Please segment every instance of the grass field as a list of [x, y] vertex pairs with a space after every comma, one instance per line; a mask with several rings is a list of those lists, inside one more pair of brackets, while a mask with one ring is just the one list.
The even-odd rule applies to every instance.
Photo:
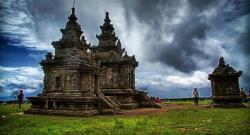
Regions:
[[[26, 135], [31, 134], [38, 135], [42, 134], [44, 135], [48, 134], [57, 135], [82, 135], [80, 134], [93, 135], [99, 134], [106, 135], [118, 135], [123, 134], [128, 135], [165, 134], [199, 134], [238, 135], [250, 135], [250, 105], [249, 102], [247, 108], [222, 109], [200, 108], [178, 109], [171, 109], [161, 114], [149, 115], [144, 115], [124, 116], [120, 115], [112, 116], [97, 116], [84, 118], [74, 117], [31, 115], [21, 114], [22, 110], [18, 109], [11, 104], [9, 105], [0, 105], [0, 112], [1, 117], [0, 121], [0, 134], [3, 135], [7, 134], [14, 135]], [[179, 104], [192, 104], [191, 102], [175, 103], [164, 103], [168, 105]], [[24, 105], [24, 109], [27, 109], [30, 105]]]
[[[183, 105], [188, 104], [186, 105], [195, 104], [191, 101], [176, 101], [172, 102], [163, 102], [163, 104], [168, 105], [174, 105], [172, 104], [177, 105]], [[203, 100], [198, 102], [200, 103], [198, 104], [203, 105], [209, 105], [213, 102], [210, 100]]]

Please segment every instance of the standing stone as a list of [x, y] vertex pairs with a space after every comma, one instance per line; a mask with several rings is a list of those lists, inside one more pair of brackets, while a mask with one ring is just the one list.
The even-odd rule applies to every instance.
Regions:
[[212, 93], [212, 98], [213, 102], [212, 106], [215, 107], [219, 107], [242, 106], [241, 101], [242, 98], [240, 94], [239, 82], [239, 78], [242, 74], [242, 71], [238, 71], [238, 72], [227, 64], [227, 66], [222, 56], [219, 60], [219, 63], [217, 67], [212, 73], [213, 74], [209, 74], [209, 78], [207, 78], [211, 81]]

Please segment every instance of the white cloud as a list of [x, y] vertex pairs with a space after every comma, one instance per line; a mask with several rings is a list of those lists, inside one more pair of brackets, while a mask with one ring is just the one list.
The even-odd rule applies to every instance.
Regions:
[[[1, 25], [0, 33], [6, 38], [10, 39], [15, 42], [18, 42], [16, 43], [11, 43], [11, 45], [28, 48], [30, 49], [41, 50], [53, 50], [53, 49], [49, 42], [43, 41], [38, 37], [36, 33], [37, 33], [38, 24], [33, 20], [34, 16], [33, 17], [28, 7], [28, 1], [26, 0], [9, 0], [7, 1], [1, 2], [1, 5], [4, 7], [0, 10], [2, 15], [0, 19]], [[51, 37], [50, 33], [45, 33], [50, 40], [50, 35]], [[46, 25], [43, 26], [46, 27]]]
[[[145, 72], [139, 72], [136, 76], [136, 87], [139, 89], [148, 91], [152, 96], [159, 96], [163, 98], [170, 97], [189, 97], [191, 92], [193, 88], [197, 88], [202, 90], [207, 89], [210, 87], [210, 83], [208, 79], [208, 73], [201, 71], [197, 71], [187, 74], [189, 73], [183, 73], [170, 68], [158, 66], [156, 62], [155, 66], [151, 67], [151, 71], [147, 70], [145, 70]], [[202, 92], [201, 96], [208, 96], [210, 90], [206, 90], [208, 91]], [[161, 71], [162, 69], [160, 68], [165, 68], [165, 72]], [[155, 72], [153, 72], [154, 69]]]
[[207, 78], [208, 78], [208, 74], [200, 71], [196, 71], [191, 75], [184, 75], [180, 76], [174, 75], [167, 76], [166, 79], [167, 82], [175, 84], [180, 86], [191, 87], [205, 87], [209, 86], [209, 82]]
[[38, 76], [42, 74], [41, 68], [37, 67], [6, 67], [0, 66], [0, 73], [9, 72], [22, 75]]
[[0, 81], [0, 85], [3, 89], [2, 93], [1, 91], [1, 96], [6, 96], [10, 95], [13, 91], [15, 91], [19, 89], [24, 89], [24, 92], [27, 94], [40, 90], [43, 82], [43, 74], [40, 68], [38, 67], [19, 67], [21, 68], [15, 67], [6, 67], [0, 66], [0, 74], [1, 76]]
[[138, 61], [143, 61], [145, 53], [144, 55], [143, 53], [145, 48], [144, 47], [146, 41], [145, 34], [149, 32], [149, 28], [142, 23], [139, 23], [137, 19], [134, 16], [131, 20], [132, 24], [134, 24], [129, 27], [126, 27], [127, 24], [124, 24], [123, 28], [122, 26], [122, 30], [120, 27], [117, 27], [117, 30], [121, 31], [119, 35], [118, 36], [120, 37], [122, 44], [123, 48], [124, 46], [129, 55], [135, 55]]

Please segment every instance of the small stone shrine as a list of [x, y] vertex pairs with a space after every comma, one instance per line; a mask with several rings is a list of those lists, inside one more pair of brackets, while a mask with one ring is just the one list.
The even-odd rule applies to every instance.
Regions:
[[219, 64], [218, 65], [212, 73], [213, 74], [209, 74], [209, 78], [207, 78], [211, 81], [212, 93], [212, 98], [213, 102], [212, 107], [227, 107], [242, 106], [241, 101], [242, 98], [240, 94], [239, 82], [239, 78], [242, 74], [242, 71], [238, 71], [238, 72], [227, 64], [227, 66], [222, 56], [219, 60]]
[[65, 28], [61, 29], [62, 37], [59, 41], [52, 42], [52, 44], [55, 49], [55, 56], [50, 52], [46, 54], [46, 59], [41, 61], [40, 63], [44, 71], [44, 87], [42, 92], [36, 97], [27, 97], [32, 104], [31, 108], [24, 113], [38, 114], [59, 115], [82, 116], [88, 116], [108, 113], [115, 114], [121, 109], [133, 109], [137, 107], [151, 107], [156, 104], [142, 91], [135, 90], [135, 69], [138, 64], [134, 56], [129, 56], [121, 44], [120, 40], [116, 37], [113, 26], [109, 17], [108, 11], [104, 20], [104, 23], [101, 27], [101, 34], [97, 36], [99, 42], [98, 46], [92, 46], [86, 42], [81, 26], [77, 23], [77, 18], [75, 14], [75, 9], [73, 6], [71, 15], [68, 17], [69, 21], [67, 23]]

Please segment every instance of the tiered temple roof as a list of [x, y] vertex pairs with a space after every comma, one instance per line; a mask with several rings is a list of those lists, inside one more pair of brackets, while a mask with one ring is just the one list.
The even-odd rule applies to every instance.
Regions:
[[[116, 35], [114, 30], [115, 30], [113, 26], [109, 17], [109, 12], [106, 12], [106, 15], [104, 21], [104, 23], [101, 27], [100, 25], [101, 33], [102, 34], [96, 35], [96, 36], [99, 41], [99, 42], [98, 46], [93, 46], [92, 49], [95, 52], [97, 52], [97, 56], [96, 54], [97, 59], [102, 60], [102, 63], [107, 62], [111, 63], [118, 62], [122, 63], [126, 62], [130, 62], [132, 64], [136, 67], [138, 64], [138, 62], [136, 60], [134, 55], [132, 56], [128, 56], [127, 51], [126, 53], [125, 48], [122, 48], [122, 46], [121, 42]], [[106, 53], [106, 55], [101, 54], [103, 53]]]
[[219, 64], [218, 65], [212, 73], [212, 74], [209, 75], [210, 78], [217, 77], [228, 77], [233, 76], [237, 77], [241, 76], [242, 72], [243, 71], [238, 71], [238, 72], [233, 68], [230, 66], [228, 65], [230, 64], [225, 64], [224, 58], [222, 56], [219, 61]]

